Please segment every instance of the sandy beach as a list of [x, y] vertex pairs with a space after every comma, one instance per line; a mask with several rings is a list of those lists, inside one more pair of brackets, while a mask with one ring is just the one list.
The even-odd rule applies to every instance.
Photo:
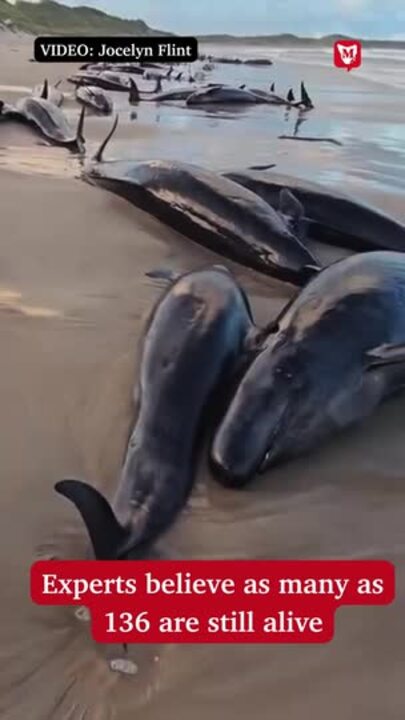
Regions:
[[[403, 676], [405, 652], [402, 634], [405, 581], [404, 397], [398, 397], [361, 425], [301, 459], [261, 477], [241, 493], [219, 488], [203, 466], [189, 506], [161, 543], [175, 556], [191, 558], [383, 558], [397, 563], [397, 599], [391, 607], [342, 609], [337, 613], [335, 640], [326, 646], [138, 646], [129, 649], [140, 670], [134, 679], [111, 672], [107, 662], [117, 648], [94, 645], [87, 625], [76, 621], [72, 609], [36, 607], [29, 599], [29, 567], [36, 558], [83, 558], [87, 540], [76, 512], [53, 491], [54, 482], [66, 476], [82, 478], [113, 495], [133, 418], [132, 393], [136, 370], [136, 351], [145, 320], [163, 287], [144, 273], [163, 266], [180, 272], [223, 259], [175, 233], [121, 199], [80, 181], [78, 161], [64, 150], [45, 146], [35, 134], [23, 127], [0, 125], [0, 335], [1, 339], [0, 408], [1, 507], [0, 544], [0, 716], [7, 720], [130, 720], [140, 711], [144, 720], [225, 718], [260, 720], [271, 715], [280, 720], [399, 720], [404, 714]], [[141, 103], [136, 121], [125, 108], [118, 133], [108, 151], [110, 157], [169, 157], [223, 169], [275, 161], [278, 170], [339, 187], [405, 222], [404, 117], [405, 101], [386, 68], [387, 59], [374, 60], [372, 75], [340, 73], [316, 57], [278, 56], [271, 70], [226, 68], [223, 77], [245, 82], [247, 71], [265, 88], [270, 75], [283, 88], [292, 83], [297, 91], [303, 75], [317, 107], [304, 132], [341, 139], [343, 146], [278, 140], [278, 135], [293, 129], [296, 118], [279, 109], [220, 115]], [[30, 64], [31, 41], [0, 37], [0, 98], [11, 103], [47, 76], [51, 82], [68, 76], [76, 66]], [[249, 294], [257, 322], [269, 322], [294, 293], [293, 287], [225, 261]], [[92, 152], [111, 125], [111, 119], [88, 117], [85, 127], [88, 152]], [[79, 105], [68, 97], [65, 110], [72, 124], [78, 121]]]

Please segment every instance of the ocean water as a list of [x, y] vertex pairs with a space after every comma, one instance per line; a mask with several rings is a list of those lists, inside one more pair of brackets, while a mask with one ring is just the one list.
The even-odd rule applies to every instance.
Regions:
[[[405, 51], [365, 51], [362, 67], [349, 73], [334, 67], [330, 50], [290, 50], [229, 47], [223, 48], [203, 46], [203, 50], [216, 55], [255, 57], [270, 56], [274, 63], [271, 67], [259, 67], [217, 64], [212, 72], [206, 73], [205, 80], [268, 89], [273, 81], [277, 92], [285, 96], [290, 87], [298, 99], [300, 95], [300, 84], [303, 80], [316, 108], [308, 113], [301, 113], [296, 110], [263, 105], [190, 108], [179, 102], [157, 106], [152, 103], [140, 103], [134, 124], [159, 125], [161, 132], [146, 141], [125, 144], [118, 139], [109, 148], [116, 155], [139, 157], [168, 157], [193, 161], [217, 169], [275, 162], [280, 170], [364, 194], [370, 191], [401, 195], [405, 192], [405, 128], [403, 120], [405, 111]], [[280, 135], [325, 139], [315, 143], [279, 139]], [[326, 139], [332, 139], [342, 145], [329, 144]]]

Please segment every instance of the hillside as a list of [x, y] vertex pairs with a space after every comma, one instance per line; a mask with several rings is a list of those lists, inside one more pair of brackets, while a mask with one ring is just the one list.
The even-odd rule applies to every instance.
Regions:
[[45, 0], [38, 4], [20, 1], [15, 5], [11, 5], [5, 0], [0, 0], [0, 24], [10, 20], [18, 30], [38, 35], [42, 34], [65, 35], [133, 35], [142, 36], [165, 35], [170, 34], [148, 27], [143, 20], [128, 20], [113, 16], [96, 9], [84, 6], [72, 8], [50, 0]]
[[[337, 40], [346, 38], [348, 36], [338, 34], [328, 35], [319, 38], [301, 37], [291, 34], [287, 34], [256, 36], [241, 36], [223, 35], [206, 35], [198, 37], [199, 42], [203, 43], [230, 44], [234, 45], [245, 44], [260, 46], [285, 47], [330, 47]], [[380, 48], [390, 48], [405, 49], [405, 41], [401, 40], [395, 41], [388, 40], [362, 39], [363, 47]]]
[[[0, 0], [0, 30], [5, 26], [36, 35], [133, 35], [137, 36], [172, 35], [174, 34], [151, 28], [142, 20], [124, 19], [87, 6], [69, 7], [51, 0], [44, 0], [38, 4], [20, 1], [15, 5], [11, 5], [5, 0]], [[329, 35], [319, 38], [301, 37], [291, 34], [252, 36], [237, 36], [221, 34], [200, 36], [198, 40], [203, 43], [230, 44], [245, 44], [261, 46], [284, 47], [330, 47], [335, 40], [345, 37], [341, 35]], [[363, 40], [364, 47], [376, 47], [405, 48], [405, 41], [373, 40]]]

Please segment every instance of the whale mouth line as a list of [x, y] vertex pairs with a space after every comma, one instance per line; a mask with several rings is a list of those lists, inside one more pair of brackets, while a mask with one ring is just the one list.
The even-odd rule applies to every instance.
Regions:
[[284, 405], [277, 423], [269, 435], [266, 446], [267, 448], [258, 466], [257, 474], [262, 474], [266, 471], [270, 463], [278, 456], [278, 450], [275, 446], [276, 441], [280, 438], [290, 415], [291, 402], [287, 400]]

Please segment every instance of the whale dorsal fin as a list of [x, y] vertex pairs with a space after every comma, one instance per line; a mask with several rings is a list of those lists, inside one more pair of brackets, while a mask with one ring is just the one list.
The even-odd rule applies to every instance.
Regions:
[[130, 77], [130, 82], [129, 101], [131, 104], [135, 104], [139, 102], [140, 98], [138, 87], [135, 81], [131, 78]]
[[117, 558], [121, 549], [130, 539], [130, 532], [121, 526], [116, 518], [110, 505], [103, 495], [93, 487], [81, 481], [71, 479], [67, 479], [56, 483], [55, 488], [57, 492], [73, 502], [81, 515], [90, 537], [96, 560], [113, 560]]
[[273, 82], [270, 87], [270, 92], [273, 92], [271, 93], [275, 92], [275, 83]]
[[49, 95], [49, 88], [48, 81], [46, 78], [44, 81], [43, 89], [41, 95], [41, 99], [43, 99], [47, 100]]
[[314, 107], [311, 99], [309, 96], [304, 84], [304, 82], [301, 82], [301, 102], [304, 106], [305, 107], [309, 109]]
[[288, 102], [294, 102], [295, 100], [294, 92], [293, 92], [292, 88], [290, 88], [287, 94], [287, 98]]
[[305, 232], [306, 226], [304, 218], [304, 208], [302, 204], [290, 190], [286, 188], [282, 188], [279, 195], [279, 211], [287, 220], [289, 228], [301, 239], [305, 236]]

